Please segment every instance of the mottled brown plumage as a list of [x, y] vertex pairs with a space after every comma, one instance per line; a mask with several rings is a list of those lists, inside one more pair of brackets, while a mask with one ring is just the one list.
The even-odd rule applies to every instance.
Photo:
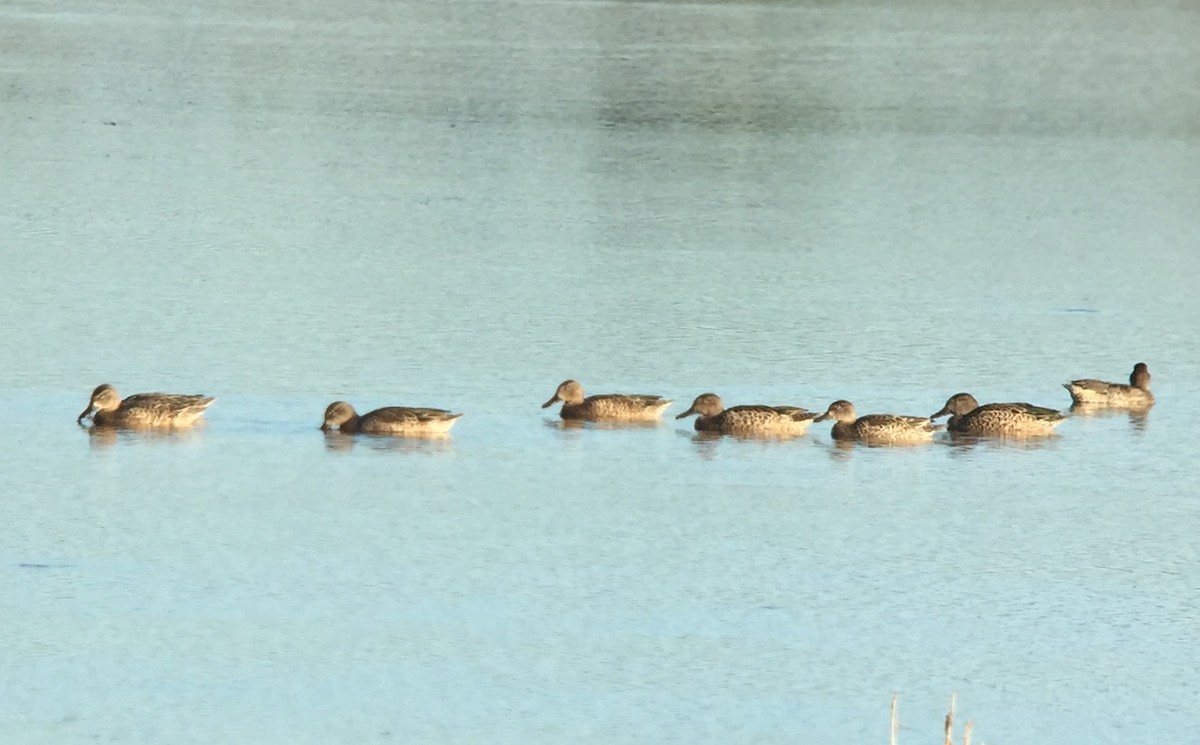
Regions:
[[980, 406], [975, 398], [967, 393], [958, 393], [948, 399], [945, 405], [930, 418], [936, 418], [949, 414], [947, 429], [952, 433], [995, 436], [1011, 436], [1049, 435], [1066, 417], [1059, 411], [1026, 403], [993, 403]]
[[868, 444], [905, 445], [930, 442], [934, 432], [943, 427], [932, 423], [928, 417], [887, 414], [874, 414], [857, 417], [854, 405], [848, 401], [840, 400], [832, 403], [824, 414], [813, 421], [835, 420], [831, 433], [832, 439], [840, 441], [859, 441]]
[[690, 408], [675, 417], [679, 420], [692, 415], [697, 415], [694, 425], [696, 430], [743, 436], [767, 435], [776, 436], [803, 435], [817, 415], [798, 406], [743, 405], [725, 408], [719, 396], [714, 393], [704, 393], [697, 397]]
[[1147, 365], [1142, 361], [1135, 365], [1129, 379], [1129, 384], [1113, 383], [1092, 379], [1078, 379], [1063, 384], [1070, 394], [1074, 403], [1081, 405], [1136, 409], [1148, 408], [1154, 404], [1155, 400], [1149, 389], [1151, 377]]
[[327, 407], [320, 430], [327, 432], [335, 430], [345, 434], [410, 435], [445, 435], [462, 414], [435, 408], [411, 407], [383, 407], [359, 416], [349, 402], [337, 401]]
[[541, 408], [547, 408], [560, 401], [563, 403], [559, 415], [564, 419], [600, 420], [615, 421], [648, 421], [657, 420], [672, 401], [656, 395], [626, 394], [599, 394], [585, 398], [583, 389], [579, 383], [573, 380], [566, 380], [558, 386], [553, 396], [543, 404]]
[[103, 384], [94, 389], [87, 407], [77, 418], [78, 423], [90, 415], [94, 426], [132, 428], [159, 428], [186, 427], [195, 424], [215, 399], [209, 396], [157, 393], [134, 394], [122, 400], [114, 387], [108, 384]]

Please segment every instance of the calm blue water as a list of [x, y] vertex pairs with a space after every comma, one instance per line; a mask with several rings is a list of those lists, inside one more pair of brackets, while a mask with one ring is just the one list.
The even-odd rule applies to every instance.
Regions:
[[[0, 401], [8, 419], [0, 461], [0, 617], [0, 738], [7, 742], [886, 742], [889, 698], [900, 693], [901, 742], [936, 741], [952, 691], [977, 743], [1191, 742], [1200, 738], [1200, 574], [1194, 537], [1200, 506], [1192, 472], [1200, 395], [1194, 278], [1200, 274], [1200, 17], [1173, 5], [1043, 6], [560, 2], [149, 5], [111, 0], [79, 10], [21, 1], [0, 8], [0, 228], [4, 236]], [[955, 391], [1066, 408], [1065, 379], [1125, 379], [1137, 360], [1149, 363], [1159, 403], [1148, 416], [1072, 417], [1050, 441], [893, 449], [832, 447], [825, 424], [790, 442], [701, 439], [673, 416], [708, 389], [728, 402], [823, 406], [846, 397], [863, 413], [931, 414]], [[155, 390], [216, 395], [206, 426], [178, 435], [89, 433], [72, 422], [101, 381], [127, 394]], [[360, 408], [422, 404], [466, 412], [448, 441], [326, 438], [317, 430], [325, 404], [342, 397]], [[568, 428], [537, 406], [568, 376], [591, 392], [657, 392], [676, 400], [660, 427]]]

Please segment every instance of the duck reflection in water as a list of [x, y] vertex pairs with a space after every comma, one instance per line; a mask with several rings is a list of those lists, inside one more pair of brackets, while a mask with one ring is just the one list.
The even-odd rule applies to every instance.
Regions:
[[374, 435], [357, 436], [338, 432], [326, 432], [323, 445], [327, 451], [337, 453], [349, 453], [357, 449], [365, 449], [369, 451], [397, 453], [424, 453], [431, 454], [451, 451], [455, 439], [446, 433], [408, 434], [402, 437]]
[[170, 429], [132, 429], [104, 426], [84, 427], [89, 439], [89, 447], [96, 449], [109, 449], [120, 443], [128, 445], [145, 445], [165, 443], [182, 443], [194, 440], [197, 435], [196, 428]]
[[1140, 408], [1125, 408], [1106, 406], [1100, 406], [1088, 404], [1073, 404], [1069, 409], [1071, 416], [1094, 419], [1116, 418], [1125, 417], [1135, 432], [1142, 433], [1146, 431], [1148, 424], [1148, 418], [1151, 411], [1150, 407]]

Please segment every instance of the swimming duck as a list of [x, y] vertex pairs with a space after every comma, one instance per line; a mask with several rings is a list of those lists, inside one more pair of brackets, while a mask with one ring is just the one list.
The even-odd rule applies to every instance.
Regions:
[[435, 435], [446, 434], [462, 414], [435, 408], [407, 407], [386, 407], [374, 410], [360, 416], [348, 402], [336, 401], [327, 407], [320, 430], [327, 432], [335, 430], [345, 434], [408, 435]]
[[721, 399], [714, 393], [704, 393], [697, 397], [689, 408], [675, 417], [677, 420], [693, 415], [697, 416], [694, 425], [695, 430], [743, 436], [762, 435], [803, 435], [817, 415], [800, 407], [759, 405], [742, 405], [725, 408]]
[[602, 420], [617, 421], [649, 421], [658, 419], [672, 401], [656, 395], [622, 394], [601, 394], [585, 397], [582, 386], [574, 380], [566, 380], [558, 386], [553, 396], [542, 405], [543, 409], [551, 406], [556, 402], [562, 401], [560, 416], [564, 419]]
[[930, 418], [936, 418], [949, 414], [947, 429], [953, 433], [980, 435], [1014, 436], [1051, 434], [1056, 427], [1064, 421], [1065, 416], [1059, 411], [1026, 403], [992, 403], [981, 406], [970, 393], [957, 393], [948, 399], [944, 406]]
[[191, 426], [200, 418], [215, 399], [209, 396], [159, 393], [134, 394], [122, 400], [115, 388], [107, 383], [95, 388], [84, 411], [77, 418], [77, 424], [90, 415], [94, 426], [132, 428], [166, 428]]
[[886, 414], [873, 414], [857, 417], [854, 405], [845, 399], [831, 403], [826, 412], [813, 420], [817, 422], [835, 419], [830, 436], [836, 441], [859, 441], [870, 444], [917, 444], [930, 442], [935, 431], [942, 429], [942, 425], [936, 425], [927, 417]]
[[1078, 379], [1063, 384], [1070, 394], [1074, 404], [1126, 408], [1147, 408], [1153, 405], [1155, 400], [1149, 389], [1151, 377], [1145, 362], [1139, 362], [1134, 367], [1129, 379], [1129, 384], [1113, 383], [1092, 379]]

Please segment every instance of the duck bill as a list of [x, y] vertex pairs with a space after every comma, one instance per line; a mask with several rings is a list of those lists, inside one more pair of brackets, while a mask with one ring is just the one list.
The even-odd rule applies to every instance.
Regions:
[[827, 410], [825, 413], [816, 416], [811, 420], [815, 423], [818, 422], [825, 421], [831, 418], [830, 414]]
[[93, 404], [89, 402], [89, 404], [77, 418], [77, 423], [82, 423], [82, 420], [92, 413], [94, 409]]
[[944, 407], [929, 417], [932, 420], [940, 417], [946, 415], [951, 414], [947, 407]]
[[319, 430], [323, 432], [328, 433], [333, 429], [327, 422], [323, 422], [321, 426], [320, 424]]
[[695, 407], [690, 407], [685, 411], [679, 414], [674, 418], [678, 420], [685, 418], [694, 414], [696, 414]]
[[548, 408], [558, 401], [560, 400], [557, 393], [547, 401], [540, 406], [544, 409]]

